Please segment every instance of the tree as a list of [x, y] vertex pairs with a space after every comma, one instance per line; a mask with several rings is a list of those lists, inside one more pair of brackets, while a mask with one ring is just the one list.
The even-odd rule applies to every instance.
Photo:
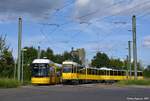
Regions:
[[[143, 66], [142, 68], [140, 62], [137, 62], [137, 70], [142, 70]], [[134, 70], [134, 62], [132, 62], [131, 65], [131, 69]]]
[[146, 69], [149, 71], [150, 71], [150, 65], [148, 65]]
[[30, 64], [31, 64], [33, 60], [37, 58], [37, 56], [38, 52], [36, 48], [32, 47], [24, 47], [24, 49], [28, 50], [24, 52], [24, 63], [29, 65]]
[[24, 79], [25, 81], [29, 81], [31, 78], [31, 67], [30, 66], [33, 60], [37, 58], [37, 56], [38, 52], [36, 48], [32, 47], [24, 47], [24, 49], [28, 50], [24, 52]]
[[58, 54], [54, 56], [54, 62], [57, 63], [62, 64], [62, 63], [64, 60], [62, 55]]
[[5, 36], [1, 35], [0, 38], [0, 56], [2, 56], [4, 52], [4, 51], [9, 50], [9, 48], [6, 44], [6, 34]]
[[54, 61], [55, 61], [54, 58], [53, 50], [49, 48], [47, 48], [46, 51], [44, 50], [41, 51], [41, 58], [47, 57], [46, 58], [51, 60]]
[[76, 62], [80, 64], [82, 62], [78, 59], [80, 58], [76, 55], [72, 56], [70, 52], [65, 51], [63, 54], [59, 54], [53, 55], [53, 60], [54, 62], [62, 64], [63, 61], [68, 60], [74, 60], [72, 61]]
[[78, 55], [74, 55], [72, 58], [73, 61], [79, 64], [83, 63], [80, 61], [82, 60], [80, 60]]
[[9, 49], [9, 48], [6, 44], [6, 36], [3, 37], [1, 34], [0, 39], [0, 77], [4, 77], [11, 78], [13, 77], [14, 69], [14, 60], [12, 54], [12, 53]]
[[119, 59], [115, 59], [111, 58], [109, 62], [109, 67], [114, 67], [112, 68], [118, 69], [122, 67], [123, 67], [124, 62], [123, 62]]
[[49, 48], [47, 48], [46, 53], [47, 54], [45, 54], [47, 58], [53, 61], [54, 55], [53, 54], [53, 50]]
[[40, 58], [48, 57], [46, 55], [46, 51], [45, 50], [41, 50], [41, 54]]
[[71, 53], [70, 53], [66, 51], [63, 53], [63, 60], [71, 60], [72, 58]]
[[148, 65], [147, 68], [144, 69], [143, 73], [145, 77], [150, 78], [150, 65]]
[[107, 68], [109, 65], [109, 56], [108, 58], [107, 54], [99, 52], [95, 55], [97, 56], [94, 56], [93, 60], [92, 58], [92, 66], [99, 68], [102, 67], [106, 66]]

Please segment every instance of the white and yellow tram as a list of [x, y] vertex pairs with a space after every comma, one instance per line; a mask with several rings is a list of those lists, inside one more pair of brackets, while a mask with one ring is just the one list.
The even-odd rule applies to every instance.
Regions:
[[[132, 70], [132, 74], [131, 76], [127, 75], [129, 74], [127, 70], [119, 70], [107, 68], [106, 67], [100, 68], [84, 68], [84, 67], [80, 65], [75, 62], [69, 61], [64, 61], [62, 64], [62, 82], [65, 83], [75, 83], [92, 82], [102, 82], [107, 81], [105, 82], [110, 81], [118, 81], [123, 80], [134, 79], [134, 73]], [[136, 79], [143, 79], [143, 76], [142, 71], [138, 71], [138, 78]]]
[[60, 83], [61, 73], [61, 65], [58, 65], [54, 63], [48, 59], [37, 59], [33, 60], [33, 61], [31, 65], [31, 69], [32, 73], [31, 82], [33, 84], [55, 84]]

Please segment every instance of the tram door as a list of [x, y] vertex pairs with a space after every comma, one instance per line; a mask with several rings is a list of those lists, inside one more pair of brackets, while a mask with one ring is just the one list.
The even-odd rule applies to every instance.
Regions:
[[56, 82], [55, 77], [55, 69], [52, 65], [50, 68], [50, 84], [55, 84], [55, 80]]

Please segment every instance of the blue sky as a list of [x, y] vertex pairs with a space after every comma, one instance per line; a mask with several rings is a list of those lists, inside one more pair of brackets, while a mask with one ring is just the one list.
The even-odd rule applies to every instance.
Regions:
[[138, 55], [138, 59], [145, 65], [150, 64], [150, 30], [149, 28], [150, 24], [150, 1], [148, 0], [103, 0], [41, 0], [36, 0], [36, 2], [31, 0], [19, 0], [21, 1], [13, 0], [14, 1], [8, 0], [0, 0], [1, 4], [0, 5], [0, 34], [7, 34], [7, 39], [8, 43], [13, 49], [13, 53], [16, 58], [17, 56], [18, 20], [18, 16], [22, 16], [23, 20], [23, 41], [22, 46], [33, 46], [37, 48], [38, 45], [40, 45], [42, 49], [49, 47], [53, 49], [55, 53], [62, 53], [65, 51], [70, 51], [71, 47], [78, 48], [85, 48], [87, 55], [86, 55], [89, 60], [95, 55], [97, 51], [101, 51], [107, 53], [111, 57], [125, 59], [128, 52], [127, 48], [128, 46], [128, 40], [132, 40], [132, 32], [127, 31], [132, 28], [132, 16], [134, 13], [137, 17], [137, 33]]

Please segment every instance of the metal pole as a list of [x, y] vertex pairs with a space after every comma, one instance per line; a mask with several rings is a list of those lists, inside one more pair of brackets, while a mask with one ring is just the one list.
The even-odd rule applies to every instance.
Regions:
[[137, 16], [133, 15], [132, 20], [132, 25], [133, 39], [133, 56], [134, 66], [134, 70], [135, 76], [134, 74], [136, 80], [137, 78], [137, 50], [136, 37], [136, 17]]
[[20, 74], [21, 60], [21, 49], [22, 35], [22, 18], [19, 18], [18, 32], [18, 81], [20, 81], [21, 77], [20, 79]]
[[71, 56], [73, 62], [74, 60], [74, 48], [72, 46], [71, 51]]
[[24, 65], [24, 51], [22, 49], [22, 67], [21, 71], [22, 69], [21, 75], [22, 73], [21, 78], [21, 82], [23, 83], [24, 72], [23, 74], [24, 68], [23, 69]]
[[16, 64], [17, 64], [15, 59], [14, 64], [14, 79], [16, 79]]
[[88, 62], [88, 60], [86, 60], [86, 66], [85, 64], [86, 74], [86, 78], [85, 82], [87, 83], [87, 68], [89, 67]]
[[131, 80], [131, 41], [128, 41], [128, 51], [129, 49], [128, 53], [129, 51], [128, 57], [129, 55], [128, 59], [129, 69], [129, 75]]
[[41, 55], [40, 50], [40, 46], [38, 46], [38, 59], [40, 59], [40, 53]]

